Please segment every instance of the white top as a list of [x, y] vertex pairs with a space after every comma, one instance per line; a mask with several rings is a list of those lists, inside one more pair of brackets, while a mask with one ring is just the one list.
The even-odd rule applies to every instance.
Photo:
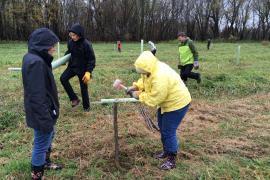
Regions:
[[156, 50], [156, 46], [155, 45], [152, 41], [148, 41], [149, 46], [151, 50], [152, 52], [152, 50]]

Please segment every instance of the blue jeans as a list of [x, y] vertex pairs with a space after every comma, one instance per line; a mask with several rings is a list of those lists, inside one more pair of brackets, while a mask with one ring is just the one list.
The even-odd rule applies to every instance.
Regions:
[[54, 137], [55, 132], [53, 129], [53, 131], [49, 133], [45, 133], [34, 129], [34, 140], [32, 152], [32, 165], [37, 166], [41, 166], [45, 164], [46, 154], [46, 153], [50, 147], [51, 148], [52, 141]]
[[161, 114], [161, 109], [158, 109], [157, 114], [158, 121], [158, 125], [160, 129], [161, 136], [161, 140], [163, 145], [163, 149], [165, 153], [169, 153], [176, 154], [179, 147], [177, 140], [176, 131], [181, 122], [188, 110], [189, 106], [189, 103], [188, 105], [178, 110], [169, 112], [163, 112], [165, 113]]

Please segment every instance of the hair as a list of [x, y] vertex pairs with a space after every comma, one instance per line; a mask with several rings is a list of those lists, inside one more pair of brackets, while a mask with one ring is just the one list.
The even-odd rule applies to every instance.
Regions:
[[177, 37], [182, 36], [182, 37], [186, 37], [187, 36], [185, 32], [178, 32]]

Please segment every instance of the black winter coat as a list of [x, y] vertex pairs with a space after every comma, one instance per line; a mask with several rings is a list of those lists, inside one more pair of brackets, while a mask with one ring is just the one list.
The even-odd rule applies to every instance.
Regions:
[[60, 40], [58, 38], [53, 32], [46, 28], [41, 28], [36, 30], [30, 35], [28, 45], [28, 52], [23, 58], [22, 70], [22, 74], [24, 90], [24, 104], [26, 116], [26, 122], [28, 126], [32, 128], [43, 132], [48, 133], [52, 131], [57, 119], [59, 115], [59, 104], [57, 90], [53, 74], [52, 73], [51, 63], [54, 58], [48, 54], [48, 49]]
[[71, 58], [69, 61], [68, 67], [78, 74], [82, 75], [87, 71], [91, 73], [95, 67], [95, 63], [96, 61], [94, 52], [91, 44], [88, 40], [84, 38], [84, 31], [83, 27], [78, 24], [74, 24], [69, 31], [69, 32], [73, 32], [79, 36], [81, 38], [77, 41], [69, 40], [67, 45], [68, 49], [66, 53], [65, 54], [71, 53]]

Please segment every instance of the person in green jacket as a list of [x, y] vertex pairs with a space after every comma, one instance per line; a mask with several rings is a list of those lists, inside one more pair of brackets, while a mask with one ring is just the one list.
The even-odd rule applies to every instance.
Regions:
[[181, 71], [180, 72], [181, 79], [186, 83], [186, 81], [189, 79], [187, 78], [196, 79], [198, 84], [201, 82], [201, 77], [199, 73], [196, 73], [192, 72], [193, 66], [196, 70], [197, 69], [199, 68], [198, 57], [198, 53], [191, 39], [187, 37], [187, 36], [184, 32], [180, 32], [179, 34], [178, 32], [178, 40], [180, 41], [179, 48], [179, 57], [180, 59], [178, 67]]

